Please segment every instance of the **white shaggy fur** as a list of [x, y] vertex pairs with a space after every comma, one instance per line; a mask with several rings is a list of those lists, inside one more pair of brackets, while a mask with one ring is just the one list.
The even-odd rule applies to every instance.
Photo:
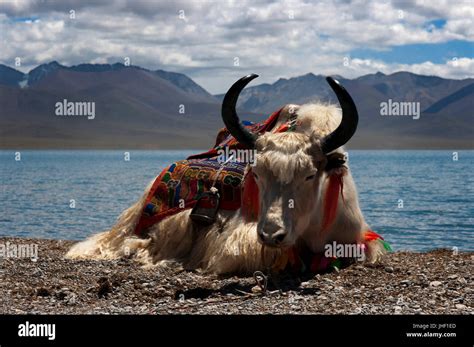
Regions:
[[[349, 170], [345, 176], [343, 190], [344, 202], [340, 198], [335, 221], [328, 230], [322, 232], [323, 197], [327, 184], [325, 171], [317, 169], [323, 166], [326, 160], [320, 149], [320, 139], [334, 130], [341, 121], [341, 110], [332, 105], [308, 104], [302, 106], [288, 105], [283, 108], [275, 128], [288, 120], [293, 111], [297, 113], [299, 124], [295, 132], [277, 133], [264, 133], [257, 141], [257, 164], [253, 170], [258, 175], [261, 209], [258, 222], [245, 223], [239, 211], [219, 211], [217, 220], [212, 226], [196, 228], [189, 218], [190, 210], [186, 210], [163, 220], [150, 228], [148, 240], [134, 236], [133, 231], [140, 216], [147, 193], [151, 187], [151, 182], [138, 202], [123, 212], [111, 230], [94, 235], [86, 240], [73, 245], [67, 254], [67, 258], [112, 259], [131, 255], [147, 266], [166, 266], [170, 264], [181, 266], [185, 269], [200, 269], [206, 272], [221, 274], [239, 273], [246, 274], [271, 266], [286, 248], [302, 242], [314, 252], [323, 251], [325, 244], [335, 241], [341, 243], [363, 242], [363, 234], [368, 228], [360, 210], [355, 185]], [[281, 248], [267, 248], [264, 253], [257, 237], [257, 227], [264, 227], [268, 223], [276, 223], [290, 230]], [[368, 251], [369, 261], [375, 261], [384, 251], [378, 242], [370, 242]], [[294, 200], [294, 207], [290, 210], [284, 206], [289, 199]], [[308, 182], [304, 178], [316, 172], [316, 178]], [[344, 152], [341, 147], [337, 152]]]

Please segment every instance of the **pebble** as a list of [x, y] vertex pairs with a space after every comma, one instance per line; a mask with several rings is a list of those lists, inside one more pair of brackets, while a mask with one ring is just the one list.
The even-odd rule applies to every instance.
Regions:
[[433, 287], [437, 287], [443, 284], [441, 283], [443, 282], [437, 281], [432, 281], [431, 283], [430, 281], [430, 286]]
[[466, 308], [467, 306], [463, 304], [457, 304], [455, 305], [456, 309], [461, 310], [467, 309]]
[[41, 287], [36, 289], [36, 295], [39, 296], [43, 297], [48, 296], [50, 295], [50, 291], [47, 289], [43, 287]]
[[37, 268], [33, 273], [32, 275], [36, 277], [41, 277], [45, 274], [44, 273], [40, 268]]
[[71, 305], [75, 305], [77, 300], [76, 299], [77, 296], [76, 295], [72, 295], [67, 301], [67, 304]]
[[394, 268], [390, 266], [386, 266], [388, 267], [385, 267], [385, 271], [389, 273], [393, 273], [394, 272]]

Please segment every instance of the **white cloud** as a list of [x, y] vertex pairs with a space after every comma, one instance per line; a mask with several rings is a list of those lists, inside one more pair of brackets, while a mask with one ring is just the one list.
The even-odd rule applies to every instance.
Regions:
[[[457, 66], [425, 62], [409, 65], [370, 60], [352, 60], [350, 66], [344, 67], [343, 60], [355, 48], [387, 50], [396, 45], [424, 43], [441, 43], [453, 40], [474, 41], [474, 6], [472, 1], [458, 1], [455, 5], [446, 0], [436, 2], [424, 1], [390, 0], [369, 2], [360, 0], [309, 2], [302, 0], [275, 2], [244, 0], [236, 2], [190, 0], [173, 2], [141, 0], [120, 0], [107, 2], [88, 0], [72, 0], [54, 1], [5, 1], [0, 4], [0, 31], [2, 35], [0, 62], [11, 65], [16, 57], [21, 57], [23, 62], [22, 71], [53, 59], [65, 64], [76, 64], [86, 62], [115, 62], [129, 56], [133, 64], [153, 69], [160, 68], [187, 73], [212, 92], [222, 92], [233, 79], [249, 72], [259, 72], [264, 82], [271, 82], [280, 77], [289, 77], [309, 72], [320, 73], [335, 73], [352, 77], [377, 71], [389, 72], [398, 69], [447, 77], [473, 77], [472, 56], [458, 58]], [[447, 22], [442, 28], [431, 27], [428, 31], [427, 22], [441, 18]], [[39, 19], [29, 22], [14, 20], [19, 17]], [[70, 9], [76, 10], [76, 19], [69, 19]], [[240, 66], [234, 66], [234, 57], [239, 57]], [[184, 11], [185, 20], [179, 18], [180, 11]]]
[[364, 72], [362, 74], [378, 71], [389, 74], [399, 71], [406, 71], [423, 75], [434, 75], [446, 78], [455, 78], [460, 79], [473, 77], [474, 65], [474, 58], [454, 58], [442, 64], [437, 64], [427, 61], [417, 64], [388, 64], [381, 61], [365, 59], [353, 59], [350, 63], [348, 67], [353, 72], [344, 76], [353, 77], [360, 75], [360, 71]]

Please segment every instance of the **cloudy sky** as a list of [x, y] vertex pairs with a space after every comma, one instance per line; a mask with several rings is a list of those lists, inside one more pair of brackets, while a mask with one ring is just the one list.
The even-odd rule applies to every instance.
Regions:
[[402, 70], [451, 78], [474, 77], [474, 0], [452, 0], [307, 1], [299, 0], [275, 2], [255, 0], [189, 0], [185, 1], [117, 0], [104, 1], [72, 0], [0, 0], [0, 63], [14, 67], [16, 57], [21, 59], [19, 70], [26, 72], [37, 65], [55, 60], [64, 65], [124, 62], [127, 57], [132, 64], [151, 69], [161, 69], [186, 73], [210, 92], [223, 93], [234, 80], [252, 71], [260, 75], [259, 82], [273, 82], [281, 77], [287, 78], [311, 72], [318, 74], [338, 74], [349, 78], [379, 71], [386, 73]]

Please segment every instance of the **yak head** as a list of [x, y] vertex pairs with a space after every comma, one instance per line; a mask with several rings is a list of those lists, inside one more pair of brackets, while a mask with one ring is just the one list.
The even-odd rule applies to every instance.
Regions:
[[278, 118], [279, 125], [284, 127], [286, 123], [297, 125], [295, 130], [281, 132], [275, 131], [258, 134], [253, 133], [243, 126], [235, 110], [238, 97], [243, 88], [258, 75], [252, 74], [239, 79], [225, 95], [222, 107], [222, 118], [228, 130], [239, 142], [250, 150], [256, 151], [256, 159], [250, 173], [258, 188], [259, 201], [257, 230], [259, 242], [267, 246], [284, 248], [293, 246], [305, 230], [309, 228], [312, 221], [318, 220], [318, 214], [322, 213], [320, 198], [322, 187], [330, 161], [341, 152], [341, 148], [355, 133], [358, 121], [358, 114], [354, 103], [349, 94], [338, 81], [328, 77], [327, 81], [339, 100], [342, 112], [335, 106], [318, 104], [296, 105], [287, 105], [281, 109]]

